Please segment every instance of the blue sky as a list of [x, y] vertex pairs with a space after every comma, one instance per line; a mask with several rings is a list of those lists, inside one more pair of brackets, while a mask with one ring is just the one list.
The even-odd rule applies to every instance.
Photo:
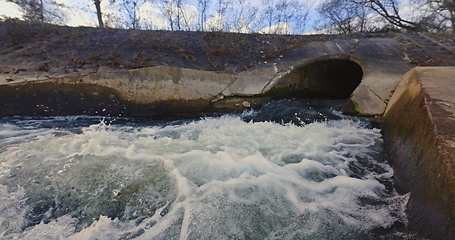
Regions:
[[[62, 4], [67, 7], [63, 11], [65, 18], [63, 24], [71, 26], [95, 26], [97, 24], [94, 5], [91, 0], [54, 0], [58, 3]], [[165, 28], [169, 26], [166, 20], [159, 12], [159, 10], [153, 7], [153, 0], [144, 4], [140, 9], [140, 14], [143, 21], [152, 21], [156, 28]], [[16, 5], [11, 3], [6, 0], [0, 0], [0, 16], [13, 17], [20, 17], [21, 13]], [[103, 13], [118, 17], [118, 11], [116, 11], [116, 6], [114, 6], [107, 0], [103, 0], [102, 5]], [[298, 0], [307, 6], [313, 19], [317, 17], [317, 13], [314, 9], [322, 0], [311, 1], [303, 0]], [[263, 5], [262, 0], [247, 0], [245, 2], [260, 9]], [[197, 6], [197, 0], [187, 0], [188, 5], [192, 5]], [[187, 6], [186, 8], [190, 14], [191, 11], [197, 11], [195, 7]], [[116, 27], [121, 27], [121, 23], [110, 23]], [[192, 14], [198, 16], [198, 12]], [[208, 19], [213, 22], [216, 19]], [[274, 0], [268, 0], [269, 3]], [[197, 22], [197, 19], [192, 20]], [[216, 0], [212, 0], [214, 3]]]
[[[62, 10], [64, 18], [63, 25], [74, 26], [87, 26], [96, 27], [97, 23], [94, 4], [91, 0], [54, 0], [54, 1], [67, 7]], [[138, 12], [142, 22], [149, 29], [169, 29], [170, 27], [166, 17], [162, 14], [157, 6], [157, 0], [143, 0]], [[118, 28], [128, 28], [118, 10], [122, 0], [117, 0], [114, 5], [108, 0], [102, 0], [102, 11], [104, 15], [104, 21], [108, 26]], [[259, 19], [256, 19], [247, 26], [241, 26], [234, 29], [222, 29], [226, 31], [255, 32], [262, 32], [273, 31], [273, 27], [286, 29], [292, 33], [296, 32], [294, 25], [283, 22], [276, 25], [272, 26], [272, 30], [265, 28], [266, 24]], [[305, 5], [309, 14], [308, 21], [304, 23], [305, 27], [304, 32], [312, 32], [317, 25], [321, 26], [322, 19], [320, 19], [316, 9], [324, 0], [316, 0], [312, 1], [306, 0], [296, 0]], [[182, 2], [187, 3], [184, 8], [188, 18], [189, 23], [194, 24], [191, 30], [196, 30], [196, 24], [199, 23], [199, 13], [197, 9], [197, 4], [198, 0], [185, 0]], [[0, 0], [0, 16], [13, 17], [21, 17], [20, 9], [16, 5], [5, 0]], [[223, 16], [216, 16], [212, 14], [208, 16], [205, 29], [214, 27]], [[244, 0], [245, 3], [256, 7], [259, 9], [264, 8], [263, 0]], [[410, 0], [401, 0], [400, 2], [405, 5], [409, 5]], [[264, 0], [269, 3], [280, 0]], [[210, 0], [213, 5], [218, 0]], [[240, 0], [230, 0], [230, 2], [236, 2]], [[52, 0], [43, 0], [46, 2]]]

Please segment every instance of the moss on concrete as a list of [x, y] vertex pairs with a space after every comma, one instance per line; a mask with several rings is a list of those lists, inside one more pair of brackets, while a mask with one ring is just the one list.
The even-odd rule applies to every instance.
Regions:
[[364, 114], [364, 113], [361, 108], [360, 106], [354, 99], [350, 98], [349, 100], [352, 104], [354, 109], [357, 114]]

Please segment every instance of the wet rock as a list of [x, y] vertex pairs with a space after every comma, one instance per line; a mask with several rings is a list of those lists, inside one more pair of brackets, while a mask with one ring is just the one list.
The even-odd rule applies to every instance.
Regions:
[[247, 108], [251, 108], [251, 103], [247, 101], [243, 101], [242, 104], [243, 107]]

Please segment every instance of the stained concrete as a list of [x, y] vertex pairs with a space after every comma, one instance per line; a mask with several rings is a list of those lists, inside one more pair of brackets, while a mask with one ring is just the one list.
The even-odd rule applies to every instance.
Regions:
[[246, 72], [239, 74], [236, 81], [225, 91], [222, 94], [227, 97], [232, 96], [241, 96], [262, 94], [276, 87], [281, 87], [296, 86], [296, 80], [289, 81], [289, 75], [294, 75], [298, 72], [317, 61], [321, 62], [332, 59], [348, 60], [357, 63], [363, 70], [364, 74], [359, 87], [355, 89], [350, 98], [350, 102], [355, 102], [357, 108], [346, 108], [345, 112], [349, 114], [374, 115], [382, 115], [390, 98], [402, 75], [411, 69], [412, 67], [395, 38], [369, 38], [355, 39], [345, 40], [337, 40], [322, 42], [312, 42], [283, 54], [281, 57], [273, 61], [269, 61], [261, 66]]
[[395, 181], [397, 189], [402, 193], [411, 193], [407, 211], [411, 226], [425, 237], [432, 239], [455, 239], [455, 67], [419, 67], [410, 71], [405, 75], [393, 94], [384, 116], [384, 125], [383, 129], [384, 141], [395, 171]]
[[159, 67], [147, 68], [109, 73], [98, 73], [86, 76], [66, 77], [57, 79], [20, 82], [0, 85], [0, 106], [2, 110], [0, 116], [25, 115], [73, 115], [78, 114], [124, 116], [152, 116], [168, 114], [201, 112], [208, 111], [212, 99], [230, 85], [236, 79], [230, 74], [202, 71], [163, 66]]
[[351, 96], [351, 100], [356, 102], [360, 109], [359, 110], [365, 115], [383, 115], [387, 104], [392, 95], [394, 90], [400, 81], [402, 76], [413, 67], [409, 62], [405, 55], [401, 50], [398, 43], [393, 39], [378, 39], [374, 38], [361, 41], [352, 57], [359, 60], [364, 70], [364, 75], [361, 83]]
[[[307, 92], [311, 95], [315, 92], [313, 86], [317, 86], [306, 81], [310, 79], [318, 79], [317, 76], [295, 76], [304, 72], [312, 73], [308, 69], [318, 63], [324, 66], [324, 61], [333, 59], [351, 61], [359, 65], [363, 72], [363, 77], [359, 86], [355, 89], [347, 103], [354, 106], [344, 108], [345, 113], [365, 115], [381, 115], [402, 75], [412, 67], [393, 35], [387, 37], [375, 38], [334, 38], [328, 41], [312, 41], [284, 53], [276, 58], [258, 63], [253, 67], [238, 73], [227, 73], [196, 70], [167, 66], [160, 66], [111, 72], [102, 72], [94, 73], [83, 76], [64, 75], [58, 78], [47, 79], [31, 76], [12, 82], [0, 81], [0, 89], [3, 85], [18, 86], [40, 82], [46, 82], [80, 84], [94, 84], [115, 90], [119, 98], [128, 103], [152, 106], [164, 101], [178, 100], [185, 101], [193, 101], [202, 100], [206, 102], [204, 108], [215, 107], [222, 104], [227, 111], [227, 98], [263, 96], [275, 88], [292, 88], [299, 84], [309, 91], [302, 91], [293, 97], [306, 97]], [[328, 89], [336, 80], [326, 81]], [[235, 109], [238, 103], [236, 102], [230, 108]], [[23, 114], [27, 114], [28, 109], [24, 109]], [[326, 71], [335, 71], [328, 67]], [[317, 88], [321, 89], [320, 83]]]

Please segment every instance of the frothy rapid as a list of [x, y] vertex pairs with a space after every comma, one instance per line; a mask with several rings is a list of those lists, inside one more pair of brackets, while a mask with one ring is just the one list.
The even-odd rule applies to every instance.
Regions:
[[[0, 120], [0, 236], [6, 239], [234, 239], [375, 239], [381, 236], [395, 236], [406, 223], [404, 211], [408, 196], [395, 193], [392, 182], [393, 169], [381, 160], [381, 131], [368, 126], [368, 122], [339, 116], [333, 111], [323, 113], [300, 102], [287, 100], [267, 106], [260, 110], [237, 114], [167, 122], [125, 119], [117, 119], [109, 124], [94, 117], [14, 118]], [[288, 107], [285, 114], [279, 111], [284, 108], [282, 104]]]

